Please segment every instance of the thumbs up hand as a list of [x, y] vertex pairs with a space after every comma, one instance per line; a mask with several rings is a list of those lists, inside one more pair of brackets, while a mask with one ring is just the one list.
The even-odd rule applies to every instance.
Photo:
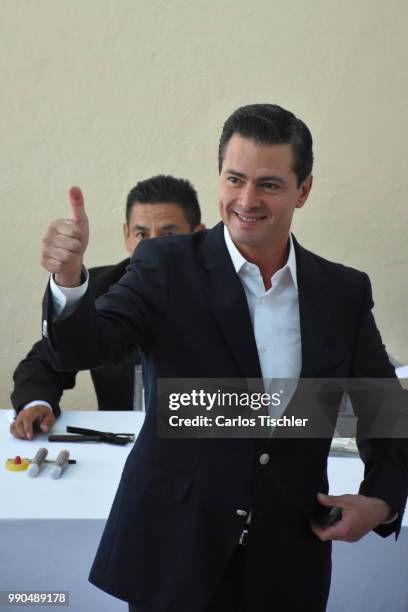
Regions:
[[54, 275], [56, 283], [65, 287], [73, 287], [81, 285], [81, 271], [83, 260], [83, 256], [89, 240], [89, 227], [88, 220], [85, 210], [83, 196], [79, 187], [72, 187], [69, 192], [69, 196], [71, 211], [71, 219], [58, 219], [50, 222], [42, 240], [42, 254], [41, 263], [44, 268]]

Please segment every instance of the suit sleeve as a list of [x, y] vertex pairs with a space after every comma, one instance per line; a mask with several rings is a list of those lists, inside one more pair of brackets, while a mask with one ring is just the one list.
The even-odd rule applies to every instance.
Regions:
[[33, 400], [41, 400], [46, 401], [52, 406], [53, 412], [57, 418], [60, 414], [60, 400], [64, 390], [73, 388], [75, 384], [76, 373], [56, 371], [52, 366], [46, 351], [41, 341], [35, 343], [30, 351], [24, 359], [20, 362], [15, 371], [13, 376], [14, 386], [11, 396], [11, 401], [16, 413], [19, 413], [23, 406]]
[[398, 518], [392, 523], [380, 526], [375, 530], [379, 535], [386, 536], [395, 531], [397, 537], [400, 529], [408, 492], [408, 444], [407, 431], [408, 409], [408, 392], [402, 389], [391, 365], [372, 313], [373, 304], [371, 286], [368, 276], [364, 275], [365, 284], [363, 301], [356, 340], [352, 370], [352, 377], [359, 379], [365, 379], [370, 386], [363, 392], [350, 393], [354, 409], [358, 418], [357, 443], [361, 457], [365, 464], [364, 479], [360, 487], [359, 493], [368, 496], [380, 498], [387, 502], [394, 512], [398, 512]]
[[47, 289], [43, 303], [43, 319], [47, 321], [47, 335], [44, 339], [44, 345], [53, 367], [60, 370], [85, 370], [118, 363], [135, 350], [141, 350], [151, 342], [160, 327], [167, 304], [166, 258], [162, 252], [162, 242], [158, 239], [151, 241], [142, 241], [135, 251], [125, 275], [103, 295], [95, 301], [92, 296], [91, 280], [87, 292], [80, 301], [76, 309], [70, 316], [53, 321], [50, 288]]

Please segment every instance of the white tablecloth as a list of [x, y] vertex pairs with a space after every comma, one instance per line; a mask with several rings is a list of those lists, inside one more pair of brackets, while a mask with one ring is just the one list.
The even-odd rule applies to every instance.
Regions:
[[[70, 592], [70, 611], [75, 612], [126, 612], [127, 605], [88, 584], [87, 577], [118, 483], [123, 465], [132, 445], [122, 447], [97, 443], [49, 443], [43, 433], [30, 442], [15, 440], [8, 432], [7, 411], [0, 411], [0, 452], [2, 466], [0, 480], [0, 590], [62, 590]], [[332, 590], [327, 612], [385, 612], [408, 612], [408, 522], [405, 517], [403, 530], [397, 544], [392, 537], [384, 540], [372, 533], [356, 544], [334, 543]], [[138, 433], [145, 414], [134, 412], [87, 412], [72, 411], [63, 413], [52, 433], [64, 433], [67, 424], [108, 431]], [[17, 473], [8, 472], [3, 468], [5, 460], [18, 454], [24, 457], [32, 457], [41, 445], [49, 448], [49, 458], [55, 457], [62, 448], [68, 448], [78, 463], [70, 466], [59, 480], [50, 479], [50, 466], [44, 467], [38, 478], [30, 479], [25, 472]], [[329, 460], [331, 492], [335, 494], [357, 492], [362, 472], [362, 464], [358, 458], [333, 458]], [[51, 609], [43, 607], [26, 606], [26, 610]], [[15, 608], [5, 606], [1, 610], [12, 612]]]
[[[87, 578], [112, 502], [126, 457], [131, 449], [131, 444], [120, 446], [97, 443], [50, 443], [45, 434], [39, 434], [32, 442], [14, 439], [8, 432], [11, 411], [0, 411], [0, 443], [2, 468], [0, 472], [0, 590], [62, 590], [70, 592], [70, 609], [75, 612], [116, 612], [128, 610], [126, 604], [106, 594], [89, 584]], [[63, 413], [51, 433], [65, 433], [66, 425], [79, 426], [106, 431], [133, 433], [138, 434], [145, 414], [136, 412], [117, 412], [73, 411]], [[5, 460], [17, 455], [32, 458], [41, 446], [48, 447], [48, 458], [55, 458], [62, 448], [67, 448], [77, 464], [69, 466], [59, 480], [50, 479], [51, 466], [45, 465], [36, 479], [29, 478], [26, 472], [9, 472], [3, 469]], [[36, 606], [26, 606], [26, 610], [39, 610]], [[0, 611], [16, 608], [0, 607]]]

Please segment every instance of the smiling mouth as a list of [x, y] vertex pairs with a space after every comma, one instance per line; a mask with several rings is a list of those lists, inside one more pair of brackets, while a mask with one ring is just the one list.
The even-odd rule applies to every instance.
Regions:
[[235, 211], [233, 211], [236, 216], [242, 221], [246, 223], [255, 223], [259, 221], [263, 220], [267, 218], [267, 216], [257, 216], [259, 217], [248, 216], [242, 215]]

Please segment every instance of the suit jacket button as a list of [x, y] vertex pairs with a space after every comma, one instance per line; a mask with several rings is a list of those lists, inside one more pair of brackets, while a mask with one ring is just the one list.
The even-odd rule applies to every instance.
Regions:
[[42, 333], [43, 337], [48, 338], [48, 333], [47, 320], [44, 320], [42, 326]]
[[259, 461], [261, 465], [266, 465], [269, 463], [270, 459], [270, 455], [268, 453], [264, 453], [260, 455], [259, 460]]
[[240, 509], [238, 509], [237, 508], [236, 513], [238, 516], [246, 517], [248, 514], [248, 512], [244, 510]]

